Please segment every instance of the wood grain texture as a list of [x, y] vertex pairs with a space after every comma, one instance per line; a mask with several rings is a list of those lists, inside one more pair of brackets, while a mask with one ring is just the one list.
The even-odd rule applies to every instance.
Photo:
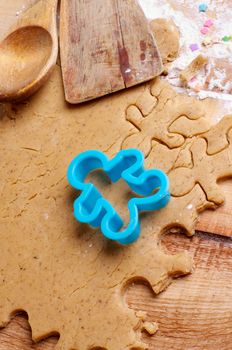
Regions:
[[[60, 18], [60, 44], [62, 71], [65, 90], [66, 100], [71, 103], [76, 103], [109, 93], [114, 90], [119, 90], [125, 87], [120, 70], [118, 51], [117, 45], [122, 46], [122, 41], [115, 5], [111, 0], [87, 1], [72, 0], [68, 1], [63, 0], [61, 3]], [[112, 41], [117, 44], [112, 46]]]
[[[173, 284], [164, 292], [157, 296], [146, 286], [139, 284], [130, 286], [126, 294], [126, 301], [132, 309], [147, 312], [147, 321], [158, 323], [159, 329], [157, 333], [151, 337], [144, 334], [143, 336], [148, 345], [149, 349], [158, 350], [218, 350], [230, 350], [232, 341], [232, 290], [231, 286], [232, 272], [232, 239], [198, 233], [190, 239], [182, 235], [166, 235], [163, 240], [163, 247], [170, 253], [187, 250], [194, 256], [195, 266], [194, 273], [186, 277], [174, 280]], [[16, 316], [6, 328], [0, 331], [0, 350], [53, 350], [59, 337], [51, 337], [37, 344], [32, 343], [30, 327], [25, 317]]]
[[136, 0], [69, 0], [71, 1], [61, 0], [60, 25], [60, 45], [62, 70], [66, 100], [71, 103], [78, 103], [96, 98], [148, 80], [160, 74], [162, 70], [162, 63], [156, 46], [155, 41], [143, 12], [139, 6]]
[[178, 251], [187, 250], [194, 256], [195, 268], [194, 273], [184, 278], [177, 279], [166, 291], [155, 297], [153, 292], [142, 285], [131, 287], [127, 295], [128, 302], [133, 309], [147, 311], [149, 321], [154, 321], [158, 322], [159, 328], [158, 332], [152, 338], [145, 336], [150, 349], [157, 350], [212, 350], [216, 349], [227, 350], [231, 350], [232, 334], [232, 290], [231, 286], [232, 270], [232, 240], [228, 238], [220, 238], [216, 236], [197, 233], [193, 238], [189, 239], [181, 235], [167, 235], [163, 243], [167, 250], [173, 253]]
[[[137, 0], [117, 0], [116, 2], [122, 36], [123, 46], [119, 51], [121, 70], [126, 88], [151, 79], [156, 76], [160, 75], [162, 68], [161, 57], [156, 45], [151, 29], [142, 9], [138, 4]], [[124, 62], [126, 56], [128, 57], [128, 61]]]
[[27, 315], [24, 313], [15, 316], [7, 326], [7, 327], [0, 330], [0, 350], [53, 350], [58, 341], [59, 337], [54, 335], [46, 339], [41, 341], [36, 344], [32, 341], [31, 329], [27, 319]]

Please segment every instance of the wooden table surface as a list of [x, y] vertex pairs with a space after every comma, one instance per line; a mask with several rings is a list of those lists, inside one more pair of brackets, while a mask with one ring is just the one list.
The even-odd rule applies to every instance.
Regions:
[[[184, 278], [176, 279], [166, 291], [157, 296], [145, 285], [134, 285], [129, 288], [127, 294], [127, 302], [132, 309], [146, 311], [148, 315], [148, 320], [157, 322], [159, 326], [158, 332], [152, 337], [144, 336], [149, 348], [156, 350], [219, 350], [232, 350], [232, 290], [231, 286], [232, 274], [232, 237], [232, 231], [225, 230], [225, 220], [231, 220], [232, 198], [232, 181], [228, 181], [223, 184], [227, 198], [227, 204], [216, 213], [208, 212], [204, 213], [197, 228], [211, 233], [198, 233], [190, 239], [180, 234], [169, 234], [163, 238], [163, 247], [171, 253], [184, 250], [188, 251], [194, 256], [195, 266], [194, 273]], [[26, 314], [15, 315], [6, 328], [0, 330], [0, 350], [49, 350], [54, 349], [59, 337], [51, 337], [36, 344], [32, 341], [30, 327]], [[36, 0], [1, 0], [0, 5], [0, 39], [17, 17], [16, 13]], [[219, 232], [221, 236], [212, 233]]]

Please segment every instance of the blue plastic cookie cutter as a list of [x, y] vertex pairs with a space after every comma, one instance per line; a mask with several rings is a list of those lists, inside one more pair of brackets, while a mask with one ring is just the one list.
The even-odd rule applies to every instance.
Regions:
[[[136, 149], [121, 150], [112, 160], [109, 160], [105, 154], [99, 151], [91, 150], [82, 153], [75, 158], [71, 163], [68, 169], [68, 180], [72, 187], [82, 192], [74, 203], [74, 216], [80, 222], [89, 224], [92, 228], [100, 228], [104, 236], [111, 240], [114, 240], [122, 244], [129, 244], [137, 240], [140, 234], [140, 229], [139, 212], [158, 210], [164, 207], [170, 201], [169, 184], [169, 180], [166, 174], [160, 170], [155, 169], [145, 170], [143, 166], [144, 162], [144, 157], [142, 152]], [[133, 192], [144, 197], [136, 198], [131, 198], [128, 203], [130, 221], [127, 227], [123, 229], [124, 223], [113, 207], [102, 195], [98, 190], [93, 183], [85, 183], [85, 179], [90, 172], [100, 169], [103, 170], [114, 184], [121, 178], [125, 181]], [[157, 190], [156, 194], [153, 190]]]

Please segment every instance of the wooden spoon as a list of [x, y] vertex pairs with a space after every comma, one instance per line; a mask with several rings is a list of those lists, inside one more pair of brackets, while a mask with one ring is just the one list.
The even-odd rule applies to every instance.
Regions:
[[58, 52], [58, 40], [56, 19], [57, 7], [57, 0], [39, 0], [23, 14], [11, 31], [0, 44], [0, 101], [18, 101], [28, 97], [40, 88], [49, 76], [56, 63]]

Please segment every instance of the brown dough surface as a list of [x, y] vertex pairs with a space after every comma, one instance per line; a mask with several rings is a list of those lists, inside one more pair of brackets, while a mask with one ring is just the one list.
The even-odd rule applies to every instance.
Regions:
[[[130, 135], [135, 135], [133, 147], [145, 148], [147, 153], [146, 166], [160, 168], [171, 174], [177, 163], [180, 169], [178, 176], [185, 182], [186, 168], [196, 176], [195, 168], [191, 162], [192, 144], [206, 143], [205, 139], [212, 139], [205, 116], [210, 105], [208, 101], [199, 101], [176, 94], [168, 84], [158, 79], [150, 84], [146, 84], [81, 106], [68, 106], [64, 101], [60, 72], [58, 67], [47, 85], [28, 102], [2, 111], [0, 121], [1, 178], [0, 227], [0, 244], [1, 248], [0, 263], [0, 326], [5, 326], [11, 314], [23, 309], [28, 313], [33, 339], [37, 340], [53, 332], [60, 332], [60, 338], [56, 350], [102, 349], [113, 350], [139, 348], [145, 347], [141, 340], [141, 330], [145, 329], [152, 334], [158, 329], [156, 324], [148, 324], [145, 317], [129, 309], [124, 300], [124, 288], [133, 280], [144, 280], [150, 284], [155, 293], [159, 293], [169, 285], [173, 277], [188, 274], [192, 269], [192, 259], [185, 251], [176, 255], [167, 255], [160, 247], [161, 234], [169, 229], [183, 228], [189, 236], [193, 234], [198, 212], [209, 207], [215, 207], [217, 203], [207, 200], [207, 195], [197, 180], [192, 188], [186, 189], [185, 195], [173, 197], [167, 207], [159, 211], [143, 215], [141, 237], [135, 244], [123, 247], [105, 240], [100, 233], [78, 223], [73, 216], [73, 201], [78, 195], [67, 183], [66, 170], [70, 162], [78, 153], [88, 149], [99, 149], [111, 156], [117, 153]], [[103, 194], [115, 204], [126, 221], [128, 215], [125, 205], [130, 194], [120, 182], [116, 186], [95, 178]], [[231, 157], [230, 136], [222, 149]], [[206, 157], [206, 147], [200, 147], [199, 153]], [[170, 185], [175, 189], [175, 175]], [[229, 131], [232, 124], [222, 127]]]
[[185, 84], [183, 85], [187, 85], [190, 80], [208, 63], [208, 58], [200, 54], [181, 72], [180, 77], [181, 81]]
[[180, 46], [179, 39], [180, 41], [180, 34], [178, 29], [173, 20], [161, 19], [155, 19], [151, 21], [150, 25], [156, 40], [161, 56], [163, 63], [165, 64], [174, 60], [177, 58], [179, 52]]
[[[209, 122], [204, 117], [205, 109], [203, 104], [195, 99], [186, 95], [177, 94], [174, 90], [170, 88], [169, 84], [163, 81], [156, 79], [157, 83], [152, 85], [151, 90], [146, 89], [144, 93], [134, 105], [130, 105], [126, 111], [126, 118], [130, 123], [136, 127], [135, 132], [128, 135], [124, 140], [122, 146], [124, 148], [136, 147], [141, 149], [144, 153], [147, 157], [152, 150], [152, 140], [157, 140], [171, 149], [183, 146], [184, 145], [186, 137], [191, 137], [209, 130], [210, 128]], [[145, 100], [146, 109], [148, 112], [148, 100], [150, 104], [150, 110], [148, 114], [144, 113], [144, 109], [140, 106], [143, 104], [143, 100]], [[153, 95], [153, 104], [151, 95]], [[195, 108], [191, 108], [193, 104]]]

